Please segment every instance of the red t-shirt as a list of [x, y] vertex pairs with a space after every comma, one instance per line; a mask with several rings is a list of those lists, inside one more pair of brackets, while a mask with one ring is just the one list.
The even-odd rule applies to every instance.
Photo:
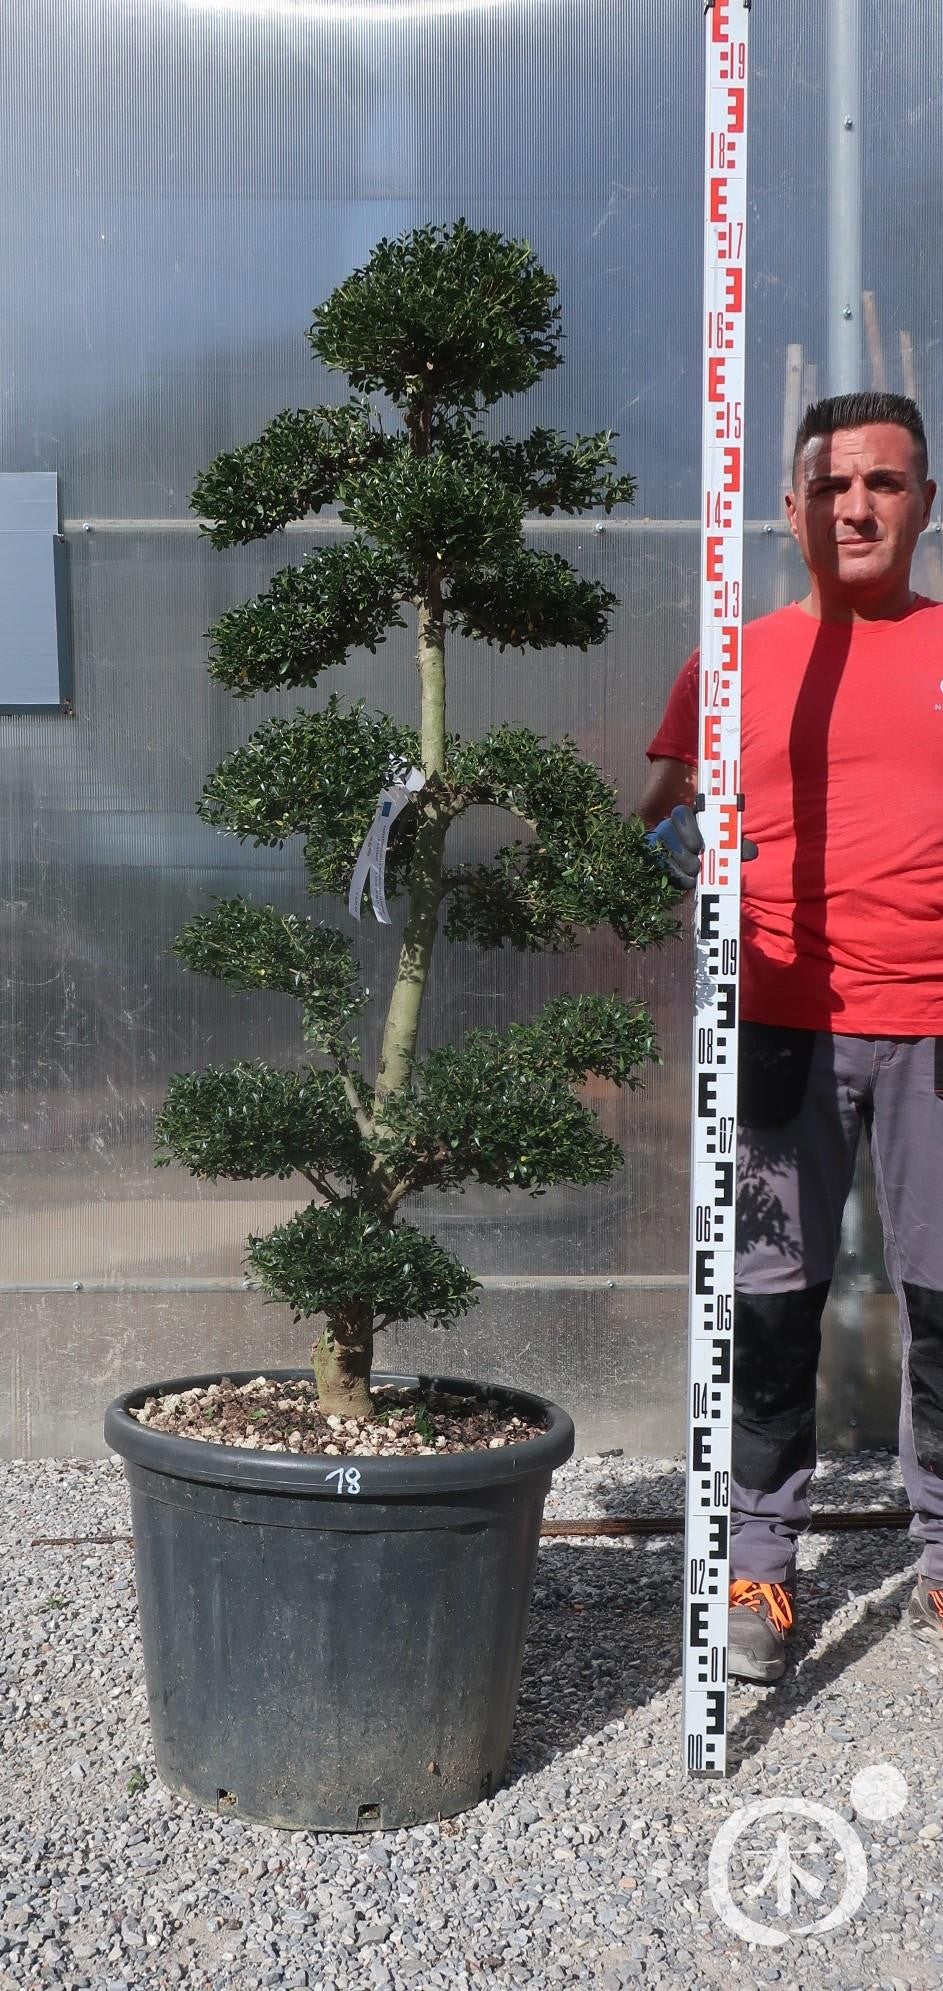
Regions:
[[[819, 621], [794, 604], [747, 625], [743, 637], [741, 789], [745, 796], [744, 833], [759, 843], [759, 857], [743, 866], [741, 1013], [746, 1020], [869, 1036], [943, 1035], [943, 605], [918, 597], [908, 615], [896, 621], [848, 625]], [[696, 651], [679, 673], [648, 756], [698, 763], [698, 656]]]

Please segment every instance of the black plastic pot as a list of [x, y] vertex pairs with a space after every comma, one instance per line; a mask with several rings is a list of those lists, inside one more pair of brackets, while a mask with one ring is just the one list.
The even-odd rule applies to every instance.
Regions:
[[[448, 1379], [378, 1376], [373, 1381], [476, 1391], [545, 1418], [547, 1429], [534, 1440], [500, 1449], [435, 1457], [346, 1459], [249, 1450], [152, 1431], [128, 1414], [147, 1397], [207, 1385], [219, 1376], [205, 1375], [137, 1388], [119, 1397], [105, 1413], [105, 1441], [123, 1458], [131, 1492], [138, 1598], [152, 1733], [159, 1775], [169, 1787], [211, 1809], [284, 1828], [345, 1831], [394, 1828], [460, 1812], [492, 1793], [501, 1781], [514, 1718], [543, 1506], [552, 1473], [574, 1450], [573, 1424], [563, 1410], [532, 1395]], [[306, 1369], [265, 1372], [284, 1381], [311, 1376]], [[258, 1371], [233, 1375], [240, 1384]]]

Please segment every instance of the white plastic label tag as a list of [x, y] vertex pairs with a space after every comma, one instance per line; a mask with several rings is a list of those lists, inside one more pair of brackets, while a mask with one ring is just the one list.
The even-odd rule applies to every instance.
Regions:
[[397, 818], [425, 784], [425, 777], [421, 769], [411, 766], [403, 778], [382, 789], [371, 826], [359, 852], [349, 890], [348, 909], [354, 918], [360, 920], [363, 892], [369, 876], [371, 901], [376, 921], [387, 925], [391, 923], [385, 892], [385, 869], [390, 832]]

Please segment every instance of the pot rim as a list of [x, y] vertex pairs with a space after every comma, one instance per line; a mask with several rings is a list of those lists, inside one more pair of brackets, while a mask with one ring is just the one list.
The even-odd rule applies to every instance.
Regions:
[[[572, 1455], [576, 1438], [571, 1417], [550, 1399], [510, 1386], [434, 1374], [375, 1373], [372, 1386], [406, 1386], [496, 1397], [546, 1419], [546, 1429], [536, 1437], [497, 1449], [418, 1457], [312, 1454], [251, 1450], [148, 1428], [129, 1414], [147, 1398], [205, 1387], [226, 1377], [239, 1385], [262, 1375], [273, 1381], [311, 1380], [311, 1367], [267, 1368], [257, 1366], [242, 1370], [223, 1370], [136, 1386], [114, 1399], [105, 1412], [104, 1435], [109, 1448], [128, 1464], [170, 1477], [234, 1488], [330, 1498], [398, 1497], [491, 1486], [550, 1472]], [[359, 1477], [356, 1490], [336, 1480], [353, 1468]]]

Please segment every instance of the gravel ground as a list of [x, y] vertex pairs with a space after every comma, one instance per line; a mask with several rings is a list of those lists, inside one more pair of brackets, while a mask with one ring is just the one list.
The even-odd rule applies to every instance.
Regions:
[[[116, 1463], [52, 1461], [0, 1465], [6, 1605], [0, 1625], [0, 1986], [258, 1991], [263, 1986], [355, 1991], [477, 1991], [477, 1987], [660, 1986], [891, 1987], [943, 1986], [943, 1810], [938, 1723], [943, 1657], [900, 1624], [917, 1548], [903, 1530], [805, 1538], [795, 1663], [778, 1689], [733, 1688], [726, 1781], [690, 1782], [680, 1771], [679, 1644], [682, 1548], [680, 1537], [548, 1542], [542, 1548], [509, 1779], [495, 1798], [454, 1822], [368, 1838], [281, 1833], [192, 1810], [157, 1782], [149, 1742], [130, 1547], [29, 1548], [30, 1537], [129, 1530], [124, 1474]], [[547, 1516], [679, 1511], [680, 1465], [611, 1457], [572, 1462], [557, 1476]], [[728, 1867], [730, 1905], [786, 1941], [753, 1941], [723, 1918], [708, 1889], [708, 1854], [723, 1821], [754, 1799], [814, 1801], [838, 1814], [848, 1863], [843, 1871], [830, 1821], [783, 1811], [745, 1824]], [[824, 1461], [815, 1487], [818, 1505], [902, 1503], [896, 1461], [884, 1454]], [[853, 1918], [820, 1933], [798, 1931], [834, 1909], [860, 1843], [864, 1894]], [[882, 1765], [875, 1792], [861, 1773]]]

